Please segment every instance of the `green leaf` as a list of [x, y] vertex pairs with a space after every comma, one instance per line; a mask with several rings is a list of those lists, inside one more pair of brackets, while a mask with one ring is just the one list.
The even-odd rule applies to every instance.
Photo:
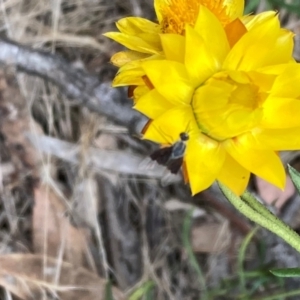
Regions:
[[297, 189], [299, 194], [300, 194], [300, 173], [295, 169], [289, 165], [288, 166], [288, 170], [292, 180], [294, 184]]
[[154, 286], [154, 283], [151, 281], [147, 281], [140, 287], [132, 293], [128, 300], [138, 300], [142, 297], [146, 295], [146, 296], [150, 293]]
[[300, 277], [300, 268], [287, 268], [283, 269], [273, 269], [269, 271], [274, 275], [278, 277]]

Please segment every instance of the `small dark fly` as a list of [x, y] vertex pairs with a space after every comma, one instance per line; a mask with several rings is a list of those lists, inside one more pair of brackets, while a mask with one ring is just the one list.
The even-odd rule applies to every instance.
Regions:
[[183, 163], [183, 158], [185, 153], [186, 147], [186, 143], [189, 139], [189, 135], [187, 133], [183, 132], [181, 133], [180, 134], [180, 139], [172, 145], [167, 147], [162, 148], [155, 151], [150, 155], [150, 158], [158, 163], [158, 164], [166, 166], [167, 169], [173, 174], [177, 174], [181, 167]]

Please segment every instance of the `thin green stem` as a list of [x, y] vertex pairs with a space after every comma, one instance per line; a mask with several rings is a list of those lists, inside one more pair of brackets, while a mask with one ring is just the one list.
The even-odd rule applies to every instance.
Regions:
[[202, 294], [203, 292], [201, 300], [202, 299], [208, 299], [205, 278], [196, 258], [194, 254], [190, 240], [190, 232], [192, 224], [192, 216], [193, 210], [190, 210], [187, 214], [184, 220], [183, 229], [183, 234], [182, 236], [183, 240], [183, 244], [185, 248], [189, 261], [194, 269], [198, 277], [201, 286]]
[[295, 232], [288, 226], [269, 211], [268, 211], [266, 207], [259, 203], [255, 203], [256, 199], [254, 197], [251, 200], [250, 197], [246, 197], [249, 201], [250, 205], [243, 199], [234, 194], [231, 190], [221, 183], [219, 181], [219, 186], [221, 190], [230, 203], [244, 215], [252, 221], [274, 233], [275, 234], [280, 237], [300, 253], [300, 236]]
[[256, 233], [259, 228], [260, 227], [257, 227], [254, 229], [249, 233], [247, 235], [243, 241], [240, 248], [238, 255], [238, 270], [240, 282], [241, 292], [242, 294], [246, 294], [246, 282], [245, 278], [246, 278], [245, 274], [244, 265], [245, 257], [247, 249], [251, 240]]

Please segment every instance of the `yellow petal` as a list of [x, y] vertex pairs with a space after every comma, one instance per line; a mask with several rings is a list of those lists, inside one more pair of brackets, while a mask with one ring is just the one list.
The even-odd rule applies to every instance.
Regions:
[[132, 86], [134, 87], [133, 92], [133, 96], [132, 94], [133, 99], [135, 102], [135, 104], [138, 100], [140, 98], [147, 93], [151, 91], [150, 90], [146, 85], [140, 85], [138, 86]]
[[160, 143], [165, 143], [172, 144], [177, 141], [178, 141], [180, 133], [185, 132], [189, 133], [192, 132], [191, 135], [195, 134], [198, 129], [192, 110], [189, 106], [181, 106], [170, 109], [152, 121], [149, 127], [144, 135], [144, 138]]
[[117, 32], [109, 32], [104, 34], [103, 35], [110, 38], [119, 43], [123, 45], [127, 48], [131, 50], [132, 50], [145, 53], [158, 54], [162, 51], [159, 37], [158, 34], [156, 39], [154, 34], [146, 34], [143, 36], [137, 36], [125, 34]]
[[232, 79], [237, 83], [244, 84], [249, 84], [250, 82], [248, 73], [249, 75], [250, 71], [249, 73], [238, 71], [232, 71], [230, 70], [225, 73]]
[[203, 135], [198, 134], [198, 137], [191, 138], [188, 142], [187, 147], [185, 161], [187, 169], [190, 184], [193, 195], [209, 187], [214, 181], [223, 165], [225, 158], [225, 152], [222, 146], [218, 143], [210, 139]]
[[194, 90], [190, 83], [190, 81], [186, 69], [184, 65], [177, 62], [171, 61], [151, 61], [141, 64], [150, 80], [160, 94], [173, 104], [178, 105], [189, 104], [191, 100]]
[[167, 139], [163, 132], [154, 124], [153, 125], [153, 121], [151, 121], [147, 126], [145, 132], [145, 128], [143, 129], [144, 133], [142, 139], [147, 140], [160, 144], [172, 144], [172, 142], [169, 142], [169, 139]]
[[140, 60], [136, 60], [129, 62], [125, 64], [121, 67], [120, 68], [113, 82], [113, 86], [136, 85], [144, 85], [144, 81], [142, 77], [145, 76], [145, 72], [142, 67], [142, 63], [145, 61], [157, 60], [162, 59], [162, 56], [156, 55], [148, 55], [146, 59]]
[[142, 53], [134, 51], [122, 51], [115, 54], [111, 57], [111, 62], [116, 66], [120, 67], [135, 60], [138, 60], [143, 59], [149, 56], [149, 54]]
[[263, 103], [263, 118], [261, 122], [261, 126], [265, 128], [285, 128], [300, 127], [300, 119], [294, 114], [300, 111], [300, 99], [288, 98], [270, 97]]
[[162, 34], [160, 35], [163, 51], [165, 55], [167, 60], [172, 60], [183, 63], [184, 62], [185, 46], [185, 39], [183, 36], [175, 34]]
[[229, 16], [230, 20], [233, 20], [243, 15], [244, 7], [244, 0], [223, 0], [223, 2], [226, 7], [226, 14]]
[[[145, 56], [146, 57], [142, 59], [134, 60], [130, 61], [125, 64], [119, 69], [118, 73], [125, 71], [134, 70], [138, 70], [136, 69], [142, 70], [142, 63], [146, 61], [161, 60], [165, 59], [165, 57], [161, 55], [155, 54], [151, 54], [153, 55], [141, 53], [141, 56]], [[143, 75], [145, 75], [145, 73], [143, 70]]]
[[224, 69], [249, 71], [275, 64], [287, 63], [291, 61], [293, 45], [293, 34], [281, 29], [278, 18], [276, 17], [261, 23], [259, 27], [257, 26], [242, 36], [232, 49], [226, 59], [223, 66]]
[[256, 15], [248, 15], [241, 17], [241, 19], [247, 28], [247, 30], [250, 30], [255, 27], [258, 26], [263, 23], [274, 18], [277, 14], [277, 12], [275, 11], [265, 11], [267, 12], [263, 12]]
[[212, 49], [209, 49], [204, 43], [204, 41], [200, 35], [191, 27], [187, 25], [186, 30], [186, 38], [185, 61], [185, 65], [193, 86], [198, 86], [215, 73], [220, 69], [222, 61], [221, 61], [215, 56], [211, 53]]
[[237, 195], [241, 195], [245, 190], [248, 184], [250, 176], [250, 172], [243, 167], [235, 160], [229, 155], [227, 153], [226, 158], [224, 164], [219, 173], [217, 177], [217, 181], [218, 180], [224, 184]]
[[134, 70], [123, 71], [118, 73], [114, 79], [112, 85], [112, 86], [116, 87], [119, 86], [138, 85], [144, 85], [144, 81], [143, 81], [142, 77], [144, 74], [144, 73], [143, 69], [132, 69]]
[[249, 148], [252, 147], [242, 139], [240, 141], [237, 137], [236, 139], [230, 139], [224, 142], [224, 146], [229, 154], [240, 164], [246, 169], [258, 176], [282, 189], [284, 188], [286, 176], [285, 173], [284, 168], [278, 155], [274, 151], [268, 150], [262, 150]]
[[151, 119], [155, 119], [157, 118], [164, 113], [172, 108], [174, 106], [163, 97], [154, 89], [139, 98], [134, 107], [137, 110], [141, 112]]
[[116, 23], [117, 28], [123, 33], [131, 35], [135, 35], [139, 33], [151, 33], [158, 34], [160, 29], [159, 25], [156, 23], [152, 22], [147, 19], [142, 18], [138, 17], [126, 17], [128, 18], [123, 18], [119, 20]]
[[296, 62], [292, 60], [292, 61], [288, 63], [278, 64], [268, 66], [256, 69], [258, 70], [256, 71], [264, 74], [275, 75], [279, 75], [286, 71], [289, 66], [297, 66], [297, 64]]
[[234, 89], [233, 85], [221, 80], [217, 81], [218, 80], [211, 80], [196, 90], [193, 96], [193, 101], [192, 105], [196, 115], [210, 111], [218, 109], [225, 109], [225, 105], [228, 105], [229, 98]]
[[[204, 133], [219, 140], [223, 140], [227, 138], [233, 137], [242, 133], [250, 130], [258, 125], [262, 117], [262, 109], [258, 108], [256, 109], [252, 107], [251, 93], [248, 98], [248, 90], [239, 89], [241, 94], [237, 94], [237, 89], [235, 90], [235, 86], [226, 82], [226, 81], [212, 79], [207, 82], [207, 84], [197, 89], [193, 97], [192, 105], [199, 124]], [[242, 82], [249, 79], [239, 75], [238, 73], [231, 72], [231, 76]], [[235, 92], [234, 102], [231, 96], [234, 90]], [[247, 103], [247, 99], [250, 99], [250, 103]]]
[[[196, 45], [194, 47], [196, 52], [198, 50], [198, 57], [202, 55], [203, 50], [205, 55], [210, 54], [210, 59], [214, 58], [214, 64], [215, 68], [219, 69], [221, 65], [229, 51], [229, 45], [226, 33], [222, 25], [218, 19], [209, 9], [204, 6], [201, 6], [197, 20], [195, 26], [195, 30], [201, 37], [205, 46], [204, 50], [202, 45], [202, 47], [198, 49]], [[195, 34], [192, 35], [195, 36]], [[192, 47], [192, 45], [189, 46]]]
[[247, 73], [253, 84], [255, 84], [258, 89], [259, 87], [259, 93], [263, 92], [269, 94], [272, 88], [273, 88], [274, 82], [276, 78], [276, 75], [270, 74], [266, 74], [262, 72], [261, 72], [252, 71]]
[[[281, 97], [292, 98], [298, 98], [300, 95], [300, 65], [298, 64], [287, 64], [285, 69], [279, 75], [276, 79], [273, 87], [271, 93], [272, 96]], [[288, 87], [292, 87], [293, 88], [288, 88]]]
[[168, 2], [165, 0], [154, 0], [154, 7], [158, 21], [159, 21], [159, 23], [161, 22], [163, 17], [161, 13], [161, 10], [162, 6], [167, 4]]
[[207, 135], [223, 140], [226, 136], [228, 138], [237, 136], [252, 129], [258, 125], [261, 119], [262, 115], [262, 110], [260, 109], [253, 110], [249, 109], [234, 109], [234, 105], [233, 108], [228, 110], [226, 114], [221, 110], [219, 112], [219, 119], [217, 116], [217, 111], [212, 114], [203, 114], [199, 115], [199, 119], [206, 123], [207, 129]]
[[261, 149], [271, 149], [275, 151], [300, 150], [300, 127], [296, 128], [280, 129], [257, 129], [250, 132], [239, 137], [240, 140], [245, 140], [242, 142], [250, 145], [254, 148]]

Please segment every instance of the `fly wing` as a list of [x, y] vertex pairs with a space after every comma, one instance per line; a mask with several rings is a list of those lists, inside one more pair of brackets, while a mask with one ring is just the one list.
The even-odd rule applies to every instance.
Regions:
[[183, 163], [183, 157], [178, 157], [180, 158], [172, 159], [167, 163], [167, 167], [170, 171], [173, 174], [177, 174], [179, 171]]
[[172, 153], [172, 147], [165, 147], [154, 151], [150, 156], [151, 159], [156, 161], [159, 164], [163, 165], [167, 165], [168, 162]]

